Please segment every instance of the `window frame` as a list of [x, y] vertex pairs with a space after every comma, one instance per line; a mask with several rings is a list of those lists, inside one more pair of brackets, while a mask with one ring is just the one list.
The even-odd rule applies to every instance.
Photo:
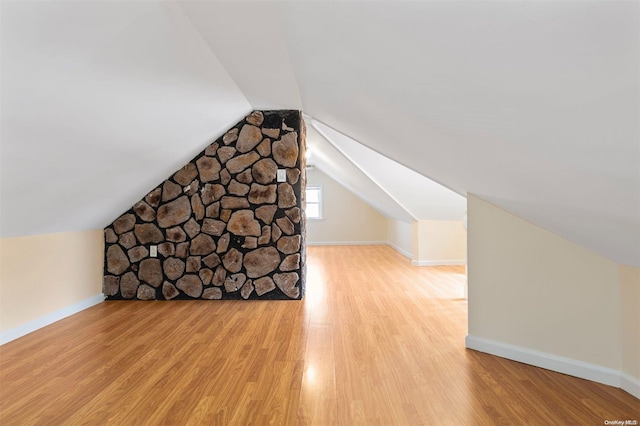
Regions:
[[[305, 216], [307, 220], [324, 220], [323, 203], [323, 189], [322, 185], [307, 185], [305, 189]], [[318, 217], [312, 217], [308, 216], [308, 210], [306, 207], [309, 203], [307, 193], [308, 189], [316, 189], [318, 192], [318, 202], [310, 203], [318, 205]]]

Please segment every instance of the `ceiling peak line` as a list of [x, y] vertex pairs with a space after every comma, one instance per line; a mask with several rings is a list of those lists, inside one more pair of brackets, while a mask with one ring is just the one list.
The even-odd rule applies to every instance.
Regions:
[[[370, 180], [374, 183], [395, 202], [410, 215], [412, 219], [417, 221], [418, 219], [416, 215], [402, 203], [376, 179], [364, 169], [349, 155], [330, 138], [317, 124], [318, 123], [325, 125], [311, 117], [311, 124], [316, 131], [332, 145], [347, 159]], [[345, 136], [350, 137], [338, 131], [332, 128], [335, 132], [341, 133]]]
[[[381, 156], [385, 157], [394, 162], [417, 174], [421, 175], [426, 178], [448, 190], [461, 196], [466, 199], [466, 191], [460, 192], [445, 184], [440, 181], [433, 178], [425, 175], [419, 171], [412, 167], [411, 167], [404, 163], [392, 158], [378, 150], [362, 143], [356, 138], [345, 132], [338, 130], [334, 126], [329, 125], [322, 121], [312, 117], [312, 120], [342, 135], [351, 139], [361, 145]], [[327, 137], [321, 132], [324, 138]]]

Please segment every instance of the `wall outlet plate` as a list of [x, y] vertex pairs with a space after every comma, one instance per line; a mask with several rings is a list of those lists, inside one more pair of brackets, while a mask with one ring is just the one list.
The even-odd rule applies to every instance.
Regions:
[[277, 172], [277, 182], [286, 182], [287, 177], [286, 176], [286, 169], [278, 169]]
[[155, 245], [151, 245], [149, 249], [149, 256], [152, 257], [157, 257], [157, 246]]

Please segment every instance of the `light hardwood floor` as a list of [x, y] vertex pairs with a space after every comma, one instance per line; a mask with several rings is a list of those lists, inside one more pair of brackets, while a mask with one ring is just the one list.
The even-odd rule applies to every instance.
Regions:
[[219, 425], [429, 425], [446, 424], [469, 425], [603, 425], [605, 420], [640, 419], [640, 401], [624, 391], [465, 349], [466, 302], [462, 297], [465, 277], [463, 267], [411, 267], [408, 260], [385, 246], [309, 247], [307, 295], [304, 301], [194, 301], [146, 302], [108, 301], [0, 347], [0, 425], [116, 424]]

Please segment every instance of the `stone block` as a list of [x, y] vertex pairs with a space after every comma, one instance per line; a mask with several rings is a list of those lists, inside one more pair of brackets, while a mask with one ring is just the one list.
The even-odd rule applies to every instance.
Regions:
[[236, 174], [242, 172], [248, 167], [255, 163], [261, 157], [258, 153], [253, 151], [248, 153], [237, 156], [227, 161], [226, 166], [227, 170], [232, 174]]
[[120, 277], [107, 275], [103, 277], [103, 293], [107, 296], [113, 296], [117, 294], [119, 290], [120, 286]]
[[299, 151], [297, 140], [297, 132], [292, 132], [282, 135], [281, 139], [272, 144], [272, 155], [277, 163], [284, 167], [295, 167], [298, 159]]
[[275, 213], [278, 207], [274, 205], [265, 205], [258, 207], [255, 211], [255, 216], [263, 222], [264, 224], [269, 225], [272, 223]]
[[224, 209], [233, 209], [231, 210], [247, 208], [249, 207], [249, 202], [246, 198], [242, 197], [224, 196], [221, 200], [221, 207]]
[[295, 229], [293, 224], [289, 218], [287, 217], [277, 218], [276, 222], [278, 226], [282, 231], [284, 233], [288, 235], [292, 235], [293, 234]]
[[188, 273], [192, 273], [200, 271], [201, 267], [201, 256], [189, 256], [186, 261], [186, 272]]
[[261, 230], [259, 222], [255, 220], [253, 211], [249, 210], [241, 210], [233, 213], [231, 216], [227, 225], [227, 230], [233, 234], [241, 236], [261, 236]]
[[276, 269], [280, 263], [280, 256], [277, 249], [273, 247], [263, 247], [249, 252], [244, 255], [244, 262], [243, 262], [248, 278], [256, 278], [265, 276], [276, 270]]
[[236, 154], [236, 149], [232, 147], [222, 147], [218, 149], [217, 154], [219, 159], [222, 164], [224, 164]]
[[222, 298], [222, 292], [220, 288], [216, 287], [212, 287], [204, 290], [202, 297], [203, 299], [212, 300], [218, 300]]
[[297, 252], [300, 250], [301, 242], [301, 235], [296, 235], [294, 236], [284, 236], [279, 239], [277, 243], [277, 247], [279, 251], [285, 254], [292, 254]]
[[127, 254], [129, 259], [131, 263], [135, 263], [147, 257], [149, 253], [146, 247], [142, 246], [137, 246], [128, 250]]
[[115, 243], [119, 240], [117, 235], [112, 228], [106, 228], [104, 232], [105, 232], [105, 242], [108, 243]]
[[198, 274], [201, 280], [205, 286], [210, 285], [213, 277], [214, 273], [211, 269], [205, 268], [204, 268], [200, 270]]
[[202, 221], [205, 215], [205, 208], [199, 195], [198, 194], [194, 194], [191, 198], [191, 203], [192, 211], [194, 216], [197, 221]]
[[253, 183], [250, 190], [248, 200], [253, 204], [272, 204], [276, 202], [276, 184], [263, 186], [264, 185]]
[[140, 283], [136, 275], [132, 272], [128, 272], [120, 279], [120, 292], [123, 298], [128, 299], [134, 298], [137, 293], [137, 289]]
[[220, 258], [217, 254], [213, 253], [203, 258], [202, 261], [207, 267], [212, 268], [213, 268], [221, 264], [221, 262]]
[[241, 153], [246, 153], [252, 150], [260, 143], [263, 137], [261, 130], [257, 127], [249, 124], [245, 124], [240, 131], [238, 139], [236, 143], [236, 149]]
[[147, 285], [140, 285], [137, 290], [137, 296], [136, 294], [137, 299], [142, 300], [155, 300], [156, 298], [156, 290], [153, 288]]
[[185, 263], [181, 260], [177, 258], [167, 258], [163, 263], [163, 268], [165, 276], [171, 280], [175, 281], [183, 275], [185, 270]]
[[144, 224], [139, 224], [135, 225], [135, 230], [134, 232], [140, 244], [160, 243], [160, 242], [164, 241], [164, 237], [162, 233], [155, 224], [151, 223], [146, 223]]
[[111, 245], [107, 250], [107, 259], [106, 257], [107, 271], [111, 274], [116, 275], [120, 275], [130, 267], [130, 263], [128, 258], [120, 247], [116, 245]]
[[276, 178], [278, 168], [276, 163], [270, 158], [266, 158], [258, 161], [253, 165], [252, 170], [252, 174], [255, 182], [262, 184], [268, 184], [274, 182]]
[[159, 254], [164, 257], [168, 257], [176, 255], [175, 254], [175, 247], [174, 243], [167, 242], [159, 244], [157, 249]]
[[166, 238], [168, 241], [175, 242], [182, 242], [186, 240], [186, 234], [183, 229], [179, 226], [175, 226], [166, 230]]
[[239, 290], [244, 284], [247, 278], [245, 274], [241, 273], [236, 273], [226, 278], [224, 284], [225, 290], [228, 294]]
[[207, 156], [215, 156], [219, 148], [219, 143], [215, 142], [214, 142], [205, 149], [204, 154]]
[[184, 276], [178, 280], [176, 286], [187, 295], [193, 298], [199, 298], [203, 291], [203, 286], [201, 281], [198, 275], [189, 274]]
[[231, 194], [239, 196], [244, 196], [248, 193], [250, 188], [248, 185], [240, 183], [239, 182], [235, 180], [231, 180], [231, 181], [228, 187], [228, 192]]
[[299, 279], [299, 275], [294, 272], [290, 272], [286, 273], [278, 273], [274, 275], [274, 280], [279, 289], [287, 296], [293, 299], [297, 299], [299, 296], [299, 288], [295, 286]]
[[158, 206], [161, 199], [162, 192], [162, 188], [157, 188], [152, 191], [145, 197], [145, 201], [152, 207], [154, 207], [154, 208]]
[[133, 209], [136, 215], [142, 220], [146, 222], [150, 222], [154, 220], [156, 215], [155, 210], [148, 204], [144, 201], [140, 201], [134, 205]]
[[259, 297], [275, 289], [276, 287], [273, 280], [269, 277], [265, 277], [254, 280], [254, 285], [256, 293]]
[[280, 270], [285, 272], [288, 271], [294, 271], [299, 269], [300, 267], [300, 254], [296, 253], [296, 254], [289, 255], [285, 257], [285, 258], [280, 265]]
[[136, 222], [135, 215], [128, 213], [121, 216], [113, 222], [113, 227], [116, 233], [119, 234], [130, 231], [134, 226]]
[[179, 184], [183, 186], [187, 185], [195, 179], [198, 175], [198, 171], [195, 164], [189, 163], [174, 174], [173, 179]]
[[138, 278], [142, 281], [147, 283], [154, 287], [158, 287], [162, 283], [163, 279], [163, 273], [161, 263], [159, 259], [155, 258], [148, 258], [141, 261], [138, 273]]
[[133, 232], [130, 231], [120, 235], [119, 240], [119, 244], [124, 247], [124, 248], [129, 249], [136, 245], [137, 242]]
[[160, 227], [167, 228], [184, 223], [184, 222], [188, 221], [191, 216], [191, 205], [188, 196], [182, 196], [177, 199], [166, 204], [161, 205], [158, 209], [157, 216], [157, 222]]
[[254, 181], [253, 180], [251, 169], [248, 169], [240, 173], [236, 176], [236, 180], [237, 180], [242, 183], [246, 184], [250, 184]]
[[217, 159], [212, 157], [202, 156], [196, 162], [197, 167], [201, 182], [207, 182], [214, 181], [219, 179], [219, 173], [221, 169], [221, 166]]
[[242, 267], [243, 254], [234, 248], [232, 248], [222, 257], [222, 261], [225, 269], [232, 273], [236, 273], [240, 271]]
[[278, 207], [283, 208], [288, 208], [296, 206], [297, 200], [295, 193], [292, 186], [287, 183], [279, 183], [278, 186]]
[[301, 212], [300, 208], [296, 207], [293, 208], [285, 212], [286, 216], [294, 223], [296, 224], [300, 223], [301, 219]]
[[183, 225], [183, 227], [188, 236], [192, 238], [195, 236], [200, 233], [201, 228], [197, 221], [192, 217]]
[[166, 300], [170, 300], [174, 298], [179, 295], [179, 292], [173, 284], [169, 282], [165, 281], [162, 287], [162, 291], [163, 295]]
[[241, 297], [244, 299], [248, 299], [253, 291], [254, 289], [253, 283], [250, 279], [245, 282], [241, 289]]
[[246, 121], [250, 124], [257, 126], [259, 126], [263, 123], [264, 119], [263, 113], [260, 111], [255, 111], [246, 117]]
[[237, 140], [238, 138], [239, 129], [238, 128], [234, 128], [225, 133], [223, 137], [223, 142], [226, 146]]
[[262, 157], [266, 157], [270, 156], [271, 152], [271, 140], [267, 138], [266, 138], [255, 148]]
[[226, 191], [223, 185], [217, 184], [205, 184], [202, 191], [201, 195], [201, 199], [204, 205], [208, 205], [214, 202], [219, 200], [221, 197], [225, 195]]
[[220, 220], [212, 219], [206, 218], [208, 219], [204, 219], [201, 229], [201, 231], [210, 235], [220, 236], [226, 228], [227, 224]]

